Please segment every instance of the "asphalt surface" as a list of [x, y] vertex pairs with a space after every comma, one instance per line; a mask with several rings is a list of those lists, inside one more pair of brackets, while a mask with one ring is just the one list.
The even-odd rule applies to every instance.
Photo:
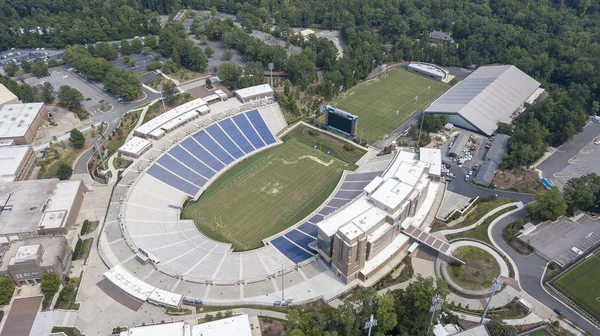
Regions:
[[573, 139], [559, 147], [556, 152], [549, 157], [536, 168], [540, 169], [543, 173], [543, 177], [551, 178], [554, 174], [563, 170], [569, 165], [568, 160], [576, 156], [582, 148], [589, 144], [596, 136], [600, 135], [600, 124], [594, 123], [589, 123], [583, 130], [583, 131], [576, 135]]
[[547, 261], [538, 255], [534, 254], [528, 256], [522, 255], [513, 250], [502, 238], [502, 232], [505, 227], [515, 220], [524, 216], [527, 214], [525, 210], [521, 210], [506, 216], [493, 226], [492, 231], [492, 235], [497, 245], [507, 254], [508, 254], [515, 263], [519, 271], [519, 281], [521, 288], [544, 305], [553, 310], [558, 308], [570, 322], [576, 323], [581, 328], [589, 332], [594, 335], [600, 335], [600, 330], [572, 310], [568, 306], [557, 300], [545, 291], [542, 287], [541, 283], [546, 265]]
[[488, 197], [497, 195], [498, 198], [509, 198], [519, 200], [525, 204], [534, 201], [534, 194], [529, 194], [503, 191], [499, 190], [480, 187], [473, 184], [469, 181], [464, 181], [464, 176], [468, 173], [469, 169], [456, 166], [457, 165], [452, 165], [450, 170], [456, 177], [447, 184], [447, 190], [470, 197]]

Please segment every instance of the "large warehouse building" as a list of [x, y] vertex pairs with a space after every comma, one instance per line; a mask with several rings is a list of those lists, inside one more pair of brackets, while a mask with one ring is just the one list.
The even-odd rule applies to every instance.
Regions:
[[496, 131], [499, 122], [510, 123], [519, 113], [523, 111], [525, 103], [538, 89], [541, 84], [514, 66], [509, 65], [501, 66], [481, 66], [464, 80], [449, 90], [424, 110], [427, 113], [438, 115], [446, 114], [449, 118], [449, 122], [461, 128], [484, 134], [489, 136]]

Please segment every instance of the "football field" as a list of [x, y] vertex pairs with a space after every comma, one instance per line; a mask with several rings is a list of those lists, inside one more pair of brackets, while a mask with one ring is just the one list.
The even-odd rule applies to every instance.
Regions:
[[570, 299], [593, 316], [600, 316], [600, 249], [590, 257], [580, 262], [568, 270], [553, 282], [554, 286]]
[[451, 87], [450, 85], [409, 71], [403, 68], [397, 68], [391, 70], [386, 74], [376, 79], [361, 83], [335, 99], [331, 105], [358, 116], [357, 136], [370, 144], [385, 137], [407, 121], [416, 113], [436, 99], [443, 93]]
[[182, 219], [194, 219], [200, 231], [209, 237], [219, 241], [232, 243], [236, 251], [253, 249], [262, 246], [262, 239], [269, 237], [293, 225], [316, 209], [331, 193], [337, 184], [344, 170], [355, 170], [354, 164], [365, 152], [355, 147], [350, 151], [344, 148], [343, 142], [317, 131], [310, 131], [305, 127], [298, 127], [284, 138], [284, 144], [268, 149], [249, 158], [235, 166], [213, 182], [197, 201], [187, 203], [182, 211]]

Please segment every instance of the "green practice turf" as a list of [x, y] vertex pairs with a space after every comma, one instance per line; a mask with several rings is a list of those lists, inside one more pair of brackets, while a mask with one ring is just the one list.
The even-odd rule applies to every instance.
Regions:
[[262, 246], [262, 239], [269, 237], [293, 225], [316, 209], [331, 193], [337, 184], [344, 170], [353, 170], [357, 167], [353, 164], [366, 152], [356, 147], [347, 145], [342, 141], [318, 131], [311, 131], [302, 125], [283, 138], [284, 144], [268, 149], [249, 158], [233, 167], [211, 184], [196, 202], [188, 202], [182, 211], [182, 219], [194, 219], [201, 232], [215, 240], [232, 243], [236, 251], [253, 249]]
[[397, 68], [390, 71], [378, 79], [367, 81], [356, 86], [334, 100], [331, 105], [358, 116], [357, 137], [361, 137], [370, 144], [385, 137], [404, 123], [417, 112], [429, 104], [451, 87], [450, 85], [409, 71], [403, 68]]
[[594, 316], [600, 316], [600, 249], [591, 257], [577, 264], [567, 271], [556, 280], [554, 282], [554, 286], [562, 292], [574, 302]]

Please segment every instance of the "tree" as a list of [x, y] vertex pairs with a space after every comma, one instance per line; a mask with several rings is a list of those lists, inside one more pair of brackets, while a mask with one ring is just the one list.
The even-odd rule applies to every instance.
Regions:
[[112, 67], [107, 73], [103, 82], [105, 88], [121, 97], [126, 101], [134, 100], [140, 92], [141, 88], [141, 82], [138, 76], [130, 71], [116, 67]]
[[36, 100], [37, 94], [36, 89], [27, 84], [24, 84], [20, 86], [20, 90], [18, 90], [18, 94], [17, 94], [19, 98], [22, 102], [27, 103], [35, 102]]
[[236, 88], [238, 84], [240, 73], [239, 69], [231, 62], [223, 62], [219, 67], [218, 71], [218, 75], [224, 84], [230, 88]]
[[214, 87], [212, 85], [212, 82], [210, 78], [206, 78], [205, 81], [205, 86], [210, 89], [210, 88]]
[[7, 76], [12, 77], [16, 74], [17, 71], [19, 71], [19, 67], [13, 62], [9, 62], [4, 68], [4, 70], [7, 75]]
[[211, 58], [214, 54], [214, 50], [209, 46], [207, 46], [204, 48], [204, 52], [207, 58]]
[[56, 59], [52, 58], [50, 58], [48, 62], [48, 66], [49, 68], [58, 66], [59, 64], [59, 63]]
[[234, 53], [231, 49], [228, 49], [224, 50], [222, 55], [224, 60], [231, 60], [234, 54]]
[[248, 62], [244, 67], [243, 73], [243, 77], [241, 77], [240, 82], [240, 88], [248, 87], [263, 84], [264, 82], [264, 70], [263, 65], [259, 62]]
[[78, 111], [80, 108], [80, 103], [84, 98], [80, 91], [67, 85], [62, 85], [59, 89], [58, 97], [60, 100], [61, 105], [73, 111]]
[[135, 53], [141, 53], [144, 46], [139, 38], [134, 38], [131, 42], [131, 48], [134, 54]]
[[205, 44], [207, 44], [209, 39], [208, 40], [208, 36], [204, 35], [200, 35], [198, 38], [200, 42], [200, 43]]
[[191, 50], [190, 54], [185, 58], [185, 66], [190, 70], [198, 72], [202, 72], [206, 69], [208, 65], [208, 61], [206, 56], [201, 48], [194, 46]]
[[553, 187], [551, 190], [539, 193], [535, 195], [535, 202], [527, 205], [526, 209], [529, 213], [532, 219], [539, 220], [549, 220], [553, 221], [564, 215], [567, 209], [567, 203], [560, 191], [557, 187]]
[[150, 55], [152, 50], [151, 48], [147, 47], [143, 47], [142, 52], [145, 55]]
[[591, 174], [586, 174], [579, 178], [571, 178], [566, 184], [563, 189], [565, 198], [568, 205], [568, 212], [572, 213], [578, 210], [589, 211], [600, 208], [600, 176], [593, 173]]
[[103, 58], [107, 60], [112, 60], [117, 58], [118, 56], [118, 50], [109, 44], [105, 42], [101, 42], [96, 45], [95, 52], [95, 56]]
[[35, 60], [31, 68], [31, 72], [35, 75], [37, 76], [41, 76], [44, 75], [48, 73], [48, 69], [46, 65], [42, 59], [39, 59]]
[[59, 180], [67, 180], [72, 176], [73, 170], [70, 165], [64, 162], [61, 162], [57, 169], [56, 175]]
[[70, 133], [70, 137], [69, 138], [70, 142], [73, 147], [78, 149], [82, 148], [85, 144], [85, 136], [78, 129], [74, 128], [73, 128]]
[[489, 322], [486, 323], [486, 326], [489, 332], [492, 336], [515, 336], [519, 334], [515, 326], [508, 325], [498, 317], [492, 317]]
[[51, 103], [54, 99], [54, 89], [53, 85], [49, 82], [44, 82], [44, 83], [41, 87], [40, 93], [41, 97], [42, 100], [47, 103]]
[[128, 66], [133, 67], [137, 66], [136, 65], [136, 63], [135, 59], [131, 59], [127, 62]]
[[59, 289], [61, 284], [61, 280], [59, 276], [53, 273], [46, 272], [42, 278], [41, 283], [41, 289], [44, 294], [49, 297], [51, 297], [58, 292]]
[[419, 275], [415, 281], [411, 282], [405, 290], [400, 290], [392, 292], [395, 299], [395, 311], [397, 315], [397, 324], [398, 334], [403, 335], [414, 335], [421, 334], [428, 328], [430, 315], [429, 310], [431, 303], [431, 298], [436, 294], [440, 294], [444, 299], [448, 292], [447, 285], [443, 279], [424, 278]]
[[292, 55], [286, 60], [285, 64], [285, 68], [289, 79], [294, 85], [298, 85], [305, 88], [316, 79], [316, 70], [315, 65], [308, 55], [308, 53], [303, 51], [303, 53], [296, 55]]
[[31, 71], [31, 63], [30, 63], [26, 60], [22, 60], [21, 63], [21, 68], [24, 73], [30, 73]]
[[162, 67], [162, 71], [166, 74], [171, 74], [176, 72], [179, 71], [179, 68], [177, 64], [171, 60], [167, 60]]
[[163, 85], [163, 96], [165, 100], [168, 104], [172, 106], [176, 103], [178, 99], [177, 95], [179, 92], [176, 86], [173, 82], [170, 81]]
[[157, 61], [153, 61], [155, 62], [150, 63], [146, 66], [146, 70], [149, 71], [154, 71], [160, 69], [162, 67], [162, 63]]
[[129, 42], [126, 40], [121, 40], [120, 47], [120, 52], [124, 55], [130, 55], [133, 53], [133, 49]]
[[87, 58], [83, 59], [79, 62], [80, 64], [81, 70], [89, 79], [94, 80], [102, 80], [106, 74], [112, 66], [105, 58], [95, 57], [97, 58]]
[[12, 295], [14, 291], [14, 285], [12, 281], [7, 278], [3, 277], [0, 277], [0, 304], [7, 304], [12, 296]]
[[154, 49], [157, 47], [157, 43], [156, 38], [152, 35], [147, 35], [144, 40], [144, 45], [149, 48]]

